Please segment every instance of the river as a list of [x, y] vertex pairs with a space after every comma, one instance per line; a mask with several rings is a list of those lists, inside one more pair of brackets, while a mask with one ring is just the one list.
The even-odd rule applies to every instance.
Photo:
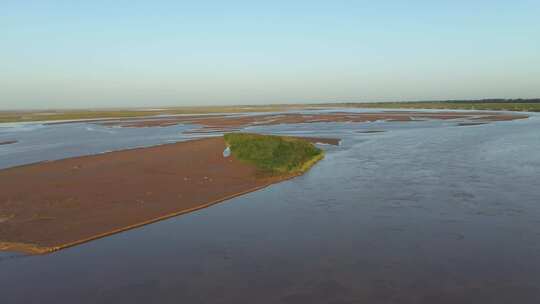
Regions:
[[[6, 303], [351, 303], [538, 303], [540, 296], [540, 116], [532, 115], [530, 119], [459, 127], [452, 121], [344, 123], [321, 123], [249, 127], [247, 131], [277, 134], [305, 135], [343, 138], [339, 146], [323, 146], [327, 157], [304, 175], [205, 209], [43, 256], [29, 256], [13, 253], [0, 253], [0, 303]], [[41, 161], [190, 139], [182, 131], [194, 127], [185, 125], [157, 128], [113, 128], [87, 123], [60, 125], [26, 124], [0, 125], [0, 140], [19, 140], [16, 144], [0, 146], [0, 168]]]

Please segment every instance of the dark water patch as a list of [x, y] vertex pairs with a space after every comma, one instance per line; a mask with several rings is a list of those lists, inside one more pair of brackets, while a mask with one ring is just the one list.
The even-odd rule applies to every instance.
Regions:
[[475, 126], [488, 124], [488, 122], [461, 122], [456, 125], [458, 126]]
[[366, 134], [383, 133], [387, 131], [383, 130], [360, 130], [355, 132], [358, 132], [356, 133]]
[[8, 141], [0, 141], [0, 145], [7, 145], [14, 144], [18, 142], [17, 140], [10, 140]]

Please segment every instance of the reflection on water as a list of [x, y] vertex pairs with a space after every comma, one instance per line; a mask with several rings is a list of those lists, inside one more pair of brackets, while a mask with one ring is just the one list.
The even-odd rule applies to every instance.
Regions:
[[[197, 212], [171, 219], [45, 256], [26, 257], [7, 253], [0, 255], [0, 296], [3, 303], [433, 303], [537, 303], [540, 293], [540, 188], [536, 185], [540, 171], [540, 118], [534, 117], [526, 121], [503, 122], [462, 128], [450, 122], [436, 122], [349, 124], [313, 124], [254, 127], [249, 131], [282, 134], [306, 134], [343, 137], [341, 146], [325, 146], [326, 158], [305, 175]], [[148, 129], [132, 129], [133, 136], [146, 143], [155, 131]], [[175, 133], [164, 129], [158, 132], [171, 133], [156, 140], [171, 140]], [[357, 132], [374, 129], [387, 131], [375, 134]], [[44, 132], [49, 127], [31, 132]]]

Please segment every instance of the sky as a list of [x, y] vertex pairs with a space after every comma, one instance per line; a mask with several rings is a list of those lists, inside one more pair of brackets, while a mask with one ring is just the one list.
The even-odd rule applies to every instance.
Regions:
[[279, 1], [122, 1], [64, 1], [0, 0], [0, 109], [192, 106], [205, 105], [376, 101], [540, 97], [540, 1], [536, 0], [368, 1]]

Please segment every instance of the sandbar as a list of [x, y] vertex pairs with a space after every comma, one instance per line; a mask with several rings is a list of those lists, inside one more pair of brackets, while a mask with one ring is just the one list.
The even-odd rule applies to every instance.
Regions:
[[40, 254], [52, 252], [130, 229], [210, 206], [214, 204], [267, 186], [295, 176], [261, 176], [253, 165], [238, 161], [233, 156], [223, 157], [223, 151], [226, 145], [222, 136], [144, 148], [139, 148], [27, 165], [0, 170], [0, 220], [0, 250]]

